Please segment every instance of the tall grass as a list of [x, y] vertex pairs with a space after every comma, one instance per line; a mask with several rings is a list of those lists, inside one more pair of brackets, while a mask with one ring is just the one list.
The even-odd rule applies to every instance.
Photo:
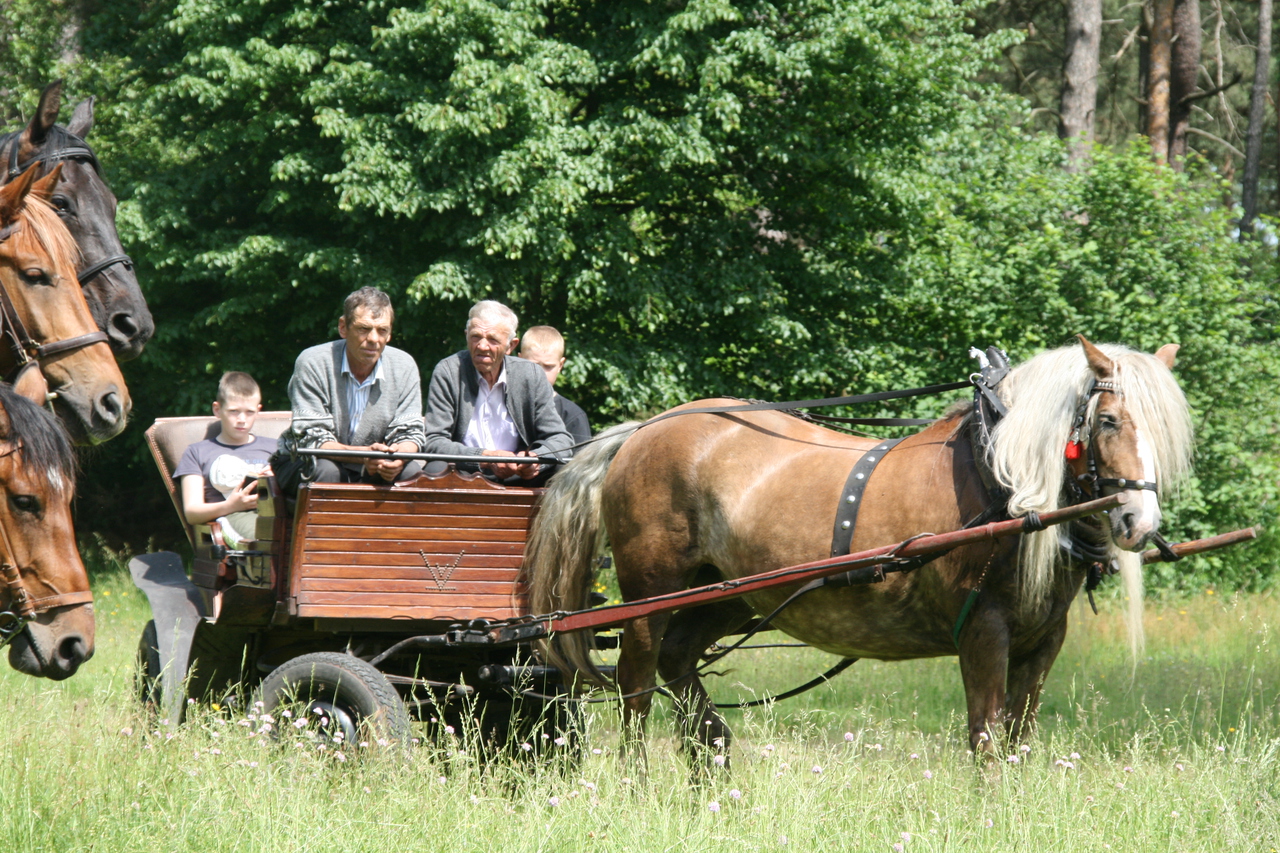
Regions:
[[[1148, 654], [1135, 668], [1129, 660], [1118, 606], [1097, 617], [1077, 611], [1066, 647], [1046, 686], [1041, 729], [1025, 751], [981, 771], [965, 750], [962, 694], [955, 659], [889, 664], [861, 661], [833, 683], [792, 700], [734, 715], [731, 765], [694, 784], [661, 700], [651, 722], [647, 767], [618, 757], [616, 718], [606, 706], [588, 713], [581, 762], [481, 761], [463, 737], [447, 738], [438, 749], [320, 746], [291, 720], [197, 706], [186, 725], [173, 729], [148, 716], [133, 701], [133, 653], [148, 608], [120, 568], [97, 571], [98, 653], [73, 680], [57, 684], [0, 671], [0, 837], [21, 850], [330, 850], [345, 851], [760, 850], [985, 851], [996, 849], [1065, 850], [1272, 850], [1280, 846], [1280, 696], [1280, 658], [1271, 632], [1280, 622], [1280, 602], [1269, 596], [1162, 603], [1147, 608]], [[804, 648], [747, 652], [709, 687], [722, 700], [784, 689], [827, 667], [831, 660]]]

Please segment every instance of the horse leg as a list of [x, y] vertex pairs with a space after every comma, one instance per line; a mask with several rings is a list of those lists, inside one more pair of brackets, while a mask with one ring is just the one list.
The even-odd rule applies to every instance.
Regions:
[[1007, 625], [994, 612], [974, 610], [961, 635], [959, 653], [960, 667], [966, 695], [970, 747], [975, 754], [994, 759], [998, 754], [998, 748], [993, 739], [996, 732], [1004, 733], [997, 723], [1002, 721], [1006, 693], [1009, 641]]
[[1059, 653], [1066, 635], [1067, 623], [1064, 618], [1040, 643], [1027, 654], [1018, 656], [1010, 661], [1007, 683], [1008, 733], [1011, 742], [1017, 743], [1029, 736], [1035, 724], [1041, 690], [1046, 677]]
[[750, 608], [742, 601], [725, 601], [680, 612], [673, 617], [663, 640], [658, 661], [658, 670], [664, 681], [679, 679], [671, 686], [675, 697], [676, 713], [682, 727], [684, 745], [691, 753], [697, 763], [701, 758], [709, 765], [713, 754], [723, 755], [727, 766], [731, 732], [710, 698], [699, 676], [693, 672], [708, 647], [748, 621], [752, 615]]
[[640, 759], [642, 772], [644, 760], [643, 738], [645, 725], [652, 704], [658, 660], [663, 637], [670, 619], [670, 614], [661, 614], [634, 620], [625, 625], [617, 663], [616, 680], [619, 695], [626, 697], [622, 701], [622, 748], [624, 755], [634, 752]]

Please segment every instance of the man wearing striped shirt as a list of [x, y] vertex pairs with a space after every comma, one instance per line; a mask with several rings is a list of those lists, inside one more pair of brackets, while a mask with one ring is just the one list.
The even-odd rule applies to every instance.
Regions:
[[[347, 296], [338, 326], [340, 340], [308, 348], [298, 358], [288, 387], [293, 416], [290, 436], [296, 446], [326, 449], [419, 452], [425, 444], [419, 371], [411, 355], [389, 345], [395, 315], [389, 298], [381, 291], [368, 286]], [[319, 482], [390, 482], [412, 478], [421, 470], [421, 463], [382, 459], [359, 461], [316, 458], [314, 473], [304, 479]]]

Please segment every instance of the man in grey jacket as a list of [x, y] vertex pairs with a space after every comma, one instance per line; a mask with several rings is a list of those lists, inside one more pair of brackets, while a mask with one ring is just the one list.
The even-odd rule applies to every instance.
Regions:
[[[308, 348], [299, 355], [288, 387], [292, 412], [291, 440], [297, 448], [419, 452], [425, 444], [419, 371], [413, 358], [401, 350], [388, 346], [395, 314], [386, 293], [367, 286], [347, 296], [338, 326], [340, 340]], [[314, 475], [304, 479], [320, 482], [389, 482], [408, 479], [420, 472], [422, 463], [383, 459], [360, 461], [315, 458]], [[277, 475], [285, 484], [290, 480], [277, 470]]]
[[518, 343], [516, 315], [506, 306], [486, 299], [471, 308], [466, 327], [467, 349], [439, 361], [429, 383], [426, 412], [426, 452], [477, 456], [477, 465], [500, 479], [515, 477], [531, 482], [541, 474], [537, 463], [482, 463], [480, 456], [525, 456], [554, 455], [567, 460], [573, 442], [556, 410], [552, 389], [539, 366], [510, 354]]

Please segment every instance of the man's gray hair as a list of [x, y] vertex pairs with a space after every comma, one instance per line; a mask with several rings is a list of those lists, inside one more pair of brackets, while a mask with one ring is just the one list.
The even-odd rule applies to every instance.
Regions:
[[509, 329], [509, 340], [515, 340], [518, 327], [518, 319], [514, 311], [505, 305], [493, 300], [484, 300], [477, 303], [470, 309], [464, 333], [468, 335], [473, 321], [480, 320], [485, 320], [493, 324], [503, 324]]
[[348, 295], [344, 301], [343, 308], [343, 317], [346, 323], [350, 324], [354, 321], [356, 311], [363, 307], [375, 318], [387, 312], [390, 321], [394, 325], [394, 310], [389, 297], [385, 292], [370, 286], [366, 286]]

